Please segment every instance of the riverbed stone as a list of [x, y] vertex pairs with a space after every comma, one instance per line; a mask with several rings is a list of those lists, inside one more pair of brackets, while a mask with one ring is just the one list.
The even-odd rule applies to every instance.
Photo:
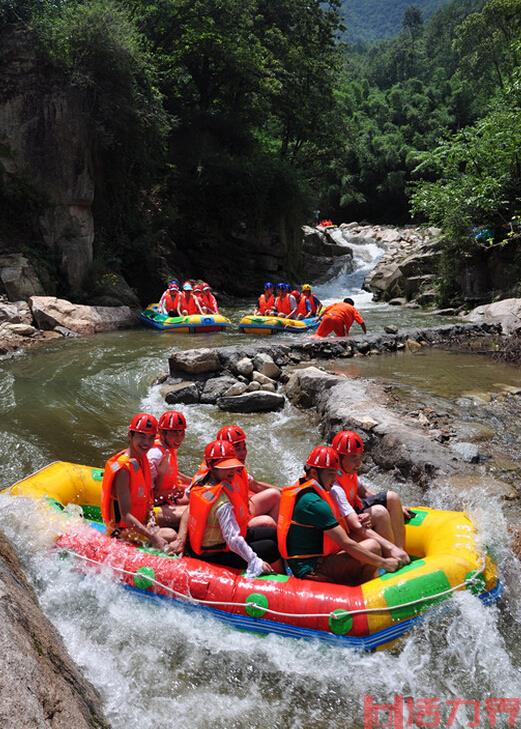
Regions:
[[253, 363], [256, 371], [264, 375], [272, 380], [276, 380], [280, 377], [281, 371], [280, 367], [275, 363], [270, 355], [263, 353], [259, 353], [254, 358]]
[[321, 370], [316, 367], [309, 367], [298, 370], [295, 370], [291, 375], [285, 387], [285, 391], [288, 398], [293, 404], [303, 408], [308, 408], [317, 402], [318, 396], [326, 390], [336, 385], [340, 379], [339, 377], [330, 373]]
[[464, 320], [471, 323], [500, 324], [502, 328], [503, 333], [509, 334], [521, 329], [521, 298], [509, 298], [490, 304], [477, 307], [463, 317]]
[[457, 442], [451, 444], [451, 450], [458, 455], [461, 459], [467, 463], [478, 463], [480, 459], [480, 455], [478, 446], [476, 444], [468, 442]]
[[[396, 297], [392, 299], [387, 303], [391, 306], [405, 306], [407, 303], [407, 299], [403, 297]], [[419, 304], [418, 307], [419, 309]]]
[[199, 374], [216, 372], [222, 369], [217, 350], [208, 348], [187, 350], [183, 352], [174, 352], [169, 359], [170, 373], [185, 372], [191, 374]]
[[234, 370], [240, 375], [247, 378], [251, 378], [251, 376], [254, 370], [254, 366], [252, 360], [248, 357], [242, 357], [236, 364]]
[[384, 327], [384, 331], [389, 334], [394, 334], [394, 335], [398, 333], [398, 327], [395, 325], [385, 325]]
[[230, 397], [241, 395], [248, 390], [248, 385], [242, 382], [236, 381], [223, 395]]
[[38, 330], [30, 324], [22, 323], [3, 323], [2, 326], [2, 334], [15, 335], [25, 337], [30, 337], [35, 335]]
[[251, 381], [247, 386], [246, 390], [248, 391], [246, 392], [252, 392], [257, 391], [261, 389], [261, 383], [260, 383], [256, 381]]
[[203, 404], [212, 404], [216, 403], [217, 399], [224, 395], [233, 385], [243, 385], [230, 376], [222, 376], [220, 377], [210, 378], [205, 383], [202, 391], [200, 395], [200, 402]]
[[285, 399], [281, 394], [264, 391], [250, 392], [234, 397], [229, 397], [225, 396], [219, 399], [217, 403], [219, 409], [230, 412], [263, 412], [280, 410], [284, 407]]
[[252, 375], [252, 380], [255, 381], [259, 382], [261, 385], [268, 384], [275, 386], [276, 386], [276, 381], [258, 371], [254, 371]]
[[183, 403], [186, 404], [193, 404], [198, 403], [200, 399], [199, 395], [199, 391], [195, 383], [191, 382], [184, 382], [182, 383], [166, 386], [168, 390], [165, 396], [165, 401], [169, 404]]
[[409, 352], [413, 353], [418, 351], [422, 349], [422, 344], [412, 339], [408, 338], [405, 342], [405, 349]]
[[0, 693], [0, 726], [8, 729], [109, 729], [109, 725], [101, 712], [102, 700], [96, 690], [88, 683], [70, 657], [57, 630], [53, 627], [40, 608], [34, 591], [27, 581], [17, 556], [4, 535], [0, 533], [0, 684], [4, 688]]
[[276, 385], [273, 383], [265, 383], [261, 384], [261, 390], [271, 392], [275, 392], [276, 390]]

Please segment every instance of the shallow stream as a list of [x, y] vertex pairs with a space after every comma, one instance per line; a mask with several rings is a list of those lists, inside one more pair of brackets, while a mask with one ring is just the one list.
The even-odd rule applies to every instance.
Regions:
[[[443, 614], [433, 613], [396, 649], [365, 656], [349, 650], [269, 636], [262, 638], [231, 630], [207, 616], [145, 600], [121, 589], [108, 575], [81, 574], [49, 550], [54, 532], [45, 515], [32, 505], [0, 494], [0, 525], [19, 550], [46, 612], [63, 635], [68, 650], [102, 694], [108, 719], [114, 729], [263, 728], [274, 726], [316, 729], [362, 729], [364, 697], [371, 695], [375, 701], [390, 703], [397, 696], [437, 699], [443, 719], [435, 726], [447, 726], [449, 707], [444, 702], [460, 698], [481, 700], [483, 727], [491, 726], [485, 714], [485, 697], [521, 697], [521, 569], [509, 548], [501, 502], [481, 491], [458, 495], [445, 486], [436, 484], [424, 496], [425, 504], [445, 508], [467, 507], [478, 526], [482, 541], [492, 547], [501, 569], [506, 588], [502, 604], [487, 608], [469, 594], [458, 594]], [[55, 459], [99, 465], [124, 442], [129, 415], [141, 408], [160, 414], [164, 405], [153, 380], [166, 369], [166, 357], [173, 347], [213, 346], [238, 340], [239, 335], [184, 336], [136, 330], [56, 343], [0, 363], [0, 438], [1, 486], [6, 486]], [[242, 415], [235, 418], [249, 433], [249, 468], [257, 477], [282, 485], [296, 478], [309, 448], [319, 441], [318, 424], [309, 412], [298, 412], [288, 405], [280, 414]], [[473, 388], [490, 387], [483, 382], [511, 383], [506, 371], [490, 374], [479, 358], [448, 369], [434, 350], [419, 357], [376, 357], [342, 363], [366, 376], [383, 376], [393, 383], [416, 386], [418, 380], [444, 397], [454, 397], [467, 379]], [[187, 437], [180, 454], [180, 467], [188, 473], [196, 468], [204, 444], [229, 417], [211, 406], [181, 406], [188, 419]], [[402, 313], [410, 323], [435, 323], [430, 315], [360, 303], [371, 329], [380, 330], [389, 318], [402, 327]], [[461, 707], [451, 726], [466, 727], [473, 716]], [[495, 726], [508, 726], [503, 716]]]

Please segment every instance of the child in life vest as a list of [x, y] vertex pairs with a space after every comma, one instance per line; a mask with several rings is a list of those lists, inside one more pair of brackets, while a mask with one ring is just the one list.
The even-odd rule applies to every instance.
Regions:
[[191, 479], [179, 471], [177, 459], [177, 452], [184, 439], [186, 430], [186, 420], [182, 412], [174, 411], [165, 411], [159, 419], [158, 428], [158, 435], [153, 446], [147, 453], [153, 484], [154, 512], [157, 524], [161, 527], [168, 527], [177, 528], [183, 513], [188, 503], [188, 497], [184, 492]]
[[270, 484], [256, 480], [247, 470], [245, 464], [247, 455], [246, 436], [245, 432], [239, 425], [231, 425], [220, 428], [215, 439], [227, 441], [232, 444], [237, 458], [244, 466], [243, 470], [239, 475], [244, 479], [248, 493], [252, 517], [249, 522], [249, 526], [253, 527], [257, 526], [276, 527], [279, 512], [280, 496], [280, 489]]
[[148, 413], [138, 413], [131, 420], [128, 431], [128, 447], [109, 458], [105, 465], [102, 485], [101, 506], [103, 520], [110, 536], [164, 550], [177, 536], [175, 530], [158, 528], [153, 517], [152, 481], [147, 454], [154, 443], [158, 426], [156, 418]]
[[408, 509], [402, 506], [399, 496], [395, 491], [385, 491], [375, 494], [366, 485], [361, 483], [358, 477], [357, 472], [361, 465], [363, 453], [363, 442], [359, 435], [352, 431], [341, 431], [334, 436], [332, 446], [339, 455], [340, 463], [339, 477], [336, 484], [340, 487], [335, 490], [344, 510], [350, 506], [358, 516], [361, 526], [373, 530], [384, 539], [396, 547], [392, 552], [403, 563], [408, 563], [410, 559], [404, 549], [405, 543], [405, 535], [404, 518], [411, 518], [411, 514]]
[[176, 280], [172, 280], [168, 284], [167, 290], [162, 294], [159, 305], [161, 313], [167, 315], [175, 317], [175, 316], [179, 316], [179, 312], [178, 307], [180, 299], [179, 285]]
[[222, 441], [213, 441], [206, 446], [204, 456], [209, 470], [195, 479], [190, 488], [189, 507], [182, 519], [175, 551], [179, 552], [184, 550], [187, 555], [232, 568], [245, 569], [248, 577], [274, 573], [271, 564], [279, 559], [276, 543], [276, 532], [274, 528], [248, 527], [249, 517], [248, 496], [241, 480], [237, 478], [237, 471], [244, 467], [235, 456], [232, 444]]

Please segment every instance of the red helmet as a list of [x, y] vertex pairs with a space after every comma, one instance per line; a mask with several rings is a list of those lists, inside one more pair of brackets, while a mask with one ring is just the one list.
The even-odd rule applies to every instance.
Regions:
[[139, 413], [134, 415], [129, 425], [128, 432], [139, 432], [150, 435], [157, 435], [158, 425], [157, 419], [153, 415], [146, 413]]
[[219, 467], [243, 467], [243, 465], [237, 458], [232, 443], [222, 440], [217, 439], [207, 444], [204, 450], [204, 457], [208, 466]]
[[218, 432], [216, 438], [220, 440], [226, 441], [232, 444], [237, 443], [242, 441], [246, 441], [246, 435], [244, 431], [240, 426], [236, 425], [231, 425], [221, 428]]
[[338, 453], [331, 447], [327, 446], [316, 446], [310, 453], [306, 461], [306, 466], [321, 469], [338, 469], [340, 466]]
[[174, 431], [185, 430], [187, 426], [185, 416], [181, 412], [173, 410], [166, 411], [159, 417], [158, 430], [169, 430]]
[[350, 431], [339, 431], [334, 437], [332, 443], [332, 447], [336, 450], [339, 455], [362, 455], [364, 451], [364, 447], [362, 439], [356, 432]]
[[202, 285], [200, 283], [196, 283], [195, 285], [194, 283], [193, 290], [196, 291], [201, 292], [202, 290]]
[[201, 285], [202, 289], [205, 290], [211, 290], [211, 288], [207, 282], [202, 282]]

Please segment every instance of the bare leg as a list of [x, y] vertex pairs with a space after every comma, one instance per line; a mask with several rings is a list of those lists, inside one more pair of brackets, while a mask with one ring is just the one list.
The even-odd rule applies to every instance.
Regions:
[[268, 488], [253, 494], [250, 493], [250, 502], [252, 509], [252, 513], [254, 517], [265, 515], [270, 516], [275, 523], [277, 522], [280, 502], [280, 490], [275, 488]]
[[403, 509], [399, 496], [395, 491], [387, 491], [387, 507], [390, 517], [391, 525], [394, 536], [394, 542], [399, 549], [404, 549], [405, 541], [405, 533]]
[[370, 513], [372, 524], [372, 529], [385, 539], [394, 544], [395, 542], [390, 515], [388, 510], [383, 505], [374, 505], [365, 510]]
[[169, 527], [176, 530], [178, 528], [183, 513], [187, 507], [168, 504], [162, 504], [160, 507], [161, 512], [159, 515], [156, 511], [156, 522], [159, 527]]
[[250, 519], [248, 523], [248, 527], [265, 527], [276, 528], [276, 522], [271, 516], [267, 515], [258, 515], [260, 516], [255, 516]]
[[[339, 584], [356, 585], [371, 579], [376, 576], [377, 568], [373, 565], [365, 565], [345, 553], [338, 553], [321, 559], [317, 565], [313, 574], [306, 577], [308, 579], [325, 582], [333, 582]], [[367, 539], [360, 542], [360, 545], [376, 554], [380, 554], [380, 546], [374, 539]]]

